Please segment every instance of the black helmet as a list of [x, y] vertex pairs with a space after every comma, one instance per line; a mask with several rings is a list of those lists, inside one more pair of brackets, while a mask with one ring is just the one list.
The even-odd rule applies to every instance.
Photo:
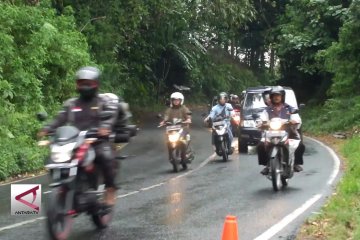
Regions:
[[273, 87], [271, 90], [269, 96], [270, 94], [270, 99], [272, 99], [272, 96], [276, 94], [278, 94], [282, 96], [282, 102], [286, 101], [285, 100], [285, 92], [284, 88], [280, 86], [275, 86], [277, 87]]
[[[79, 91], [80, 97], [84, 100], [90, 100], [94, 97], [95, 97], [97, 93], [99, 80], [101, 73], [99, 69], [95, 67], [88, 66], [80, 68], [76, 73], [77, 89], [78, 93]], [[84, 85], [83, 81], [87, 81]]]

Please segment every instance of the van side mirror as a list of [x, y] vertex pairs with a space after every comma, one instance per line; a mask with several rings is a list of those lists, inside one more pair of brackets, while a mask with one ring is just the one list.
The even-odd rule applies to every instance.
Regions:
[[295, 109], [291, 111], [291, 114], [295, 114], [299, 113], [299, 110], [297, 109]]

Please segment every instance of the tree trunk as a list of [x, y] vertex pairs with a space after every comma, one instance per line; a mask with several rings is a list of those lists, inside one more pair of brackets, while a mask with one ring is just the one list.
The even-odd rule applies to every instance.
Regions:
[[273, 74], [274, 74], [275, 58], [275, 51], [272, 47], [270, 50], [270, 73]]

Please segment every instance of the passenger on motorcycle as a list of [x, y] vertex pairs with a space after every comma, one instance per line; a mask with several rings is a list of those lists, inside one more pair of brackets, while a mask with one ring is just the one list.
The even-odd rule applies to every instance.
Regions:
[[[173, 92], [170, 97], [170, 102], [171, 100], [170, 106], [165, 112], [163, 121], [160, 124], [160, 126], [164, 126], [167, 121], [171, 121], [175, 118], [179, 119], [183, 119], [182, 120], [184, 124], [188, 124], [186, 128], [185, 126], [183, 134], [185, 136], [189, 136], [185, 139], [190, 139], [189, 130], [189, 124], [191, 124], [192, 123], [191, 118], [191, 112], [184, 104], [184, 97], [182, 93], [178, 92]], [[190, 146], [189, 149], [191, 149]]]
[[[45, 136], [59, 127], [69, 124], [77, 128], [81, 131], [87, 130], [91, 128], [98, 128], [98, 134], [104, 137], [109, 136], [112, 128], [117, 118], [117, 108], [111, 103], [105, 101], [98, 94], [100, 74], [101, 76], [100, 70], [94, 67], [81, 67], [76, 74], [76, 87], [79, 97], [70, 99], [65, 102], [62, 109], [52, 123], [45, 126], [38, 134], [39, 138]], [[94, 146], [96, 154], [96, 162], [103, 168], [104, 174], [106, 191], [105, 198], [105, 205], [112, 207], [116, 201], [116, 191], [117, 187], [115, 183], [114, 154], [111, 144], [107, 141], [102, 141], [102, 142]], [[113, 111], [115, 115], [110, 119], [105, 121], [101, 121], [100, 116], [100, 111]]]
[[[289, 120], [290, 125], [287, 129], [290, 139], [300, 139], [300, 135], [298, 131], [298, 127], [301, 123], [301, 119], [299, 114], [289, 114], [295, 109], [284, 102], [285, 100], [285, 92], [282, 87], [278, 86], [273, 88], [270, 93], [270, 102], [265, 110], [261, 113], [260, 118], [263, 123], [268, 123], [273, 118], [279, 118]], [[267, 166], [260, 173], [264, 175], [269, 175], [268, 157], [265, 144], [263, 138], [257, 147], [259, 165]], [[295, 158], [294, 171], [299, 172], [303, 170], [301, 166], [299, 166], [303, 164], [303, 156], [305, 149], [305, 145], [301, 142], [295, 152]]]
[[[231, 119], [233, 108], [231, 104], [226, 102], [228, 102], [228, 97], [227, 93], [223, 92], [221, 92], [218, 97], [218, 104], [213, 107], [209, 115], [209, 116], [204, 119], [205, 124], [209, 122], [209, 120], [213, 121], [218, 117], [223, 117], [228, 124], [229, 144], [231, 146], [228, 146], [230, 150], [229, 154], [231, 155], [233, 153], [234, 149], [231, 145], [233, 138], [230, 121]], [[213, 132], [212, 137], [212, 144], [215, 149], [215, 137]]]

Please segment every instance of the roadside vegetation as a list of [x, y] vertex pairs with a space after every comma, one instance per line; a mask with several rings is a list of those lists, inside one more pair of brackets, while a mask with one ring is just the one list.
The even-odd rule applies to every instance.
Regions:
[[[360, 1], [356, 0], [199, 0], [125, 0], [44, 0], [40, 1], [26, 0], [2, 0], [0, 4], [0, 131], [2, 138], [0, 145], [0, 180], [41, 169], [45, 155], [36, 145], [36, 132], [41, 126], [35, 119], [35, 112], [46, 110], [52, 116], [59, 110], [63, 101], [75, 94], [73, 77], [76, 69], [87, 64], [95, 64], [103, 70], [102, 91], [110, 91], [124, 97], [136, 114], [145, 109], [152, 111], [160, 111], [165, 99], [174, 89], [173, 84], [191, 86], [191, 91], [186, 97], [186, 102], [207, 103], [219, 90], [239, 94], [248, 86], [281, 84], [292, 87], [296, 91], [299, 101], [308, 104], [303, 115], [305, 131], [311, 134], [328, 135], [338, 131], [356, 132], [360, 122], [360, 20]], [[359, 137], [354, 137], [343, 141], [340, 150], [346, 160], [344, 177], [336, 190], [336, 194], [323, 209], [321, 214], [310, 220], [319, 224], [308, 224], [303, 232], [302, 238], [336, 239], [359, 238], [359, 202], [356, 198], [360, 188], [356, 179], [359, 172]], [[316, 234], [321, 230], [321, 236]]]

